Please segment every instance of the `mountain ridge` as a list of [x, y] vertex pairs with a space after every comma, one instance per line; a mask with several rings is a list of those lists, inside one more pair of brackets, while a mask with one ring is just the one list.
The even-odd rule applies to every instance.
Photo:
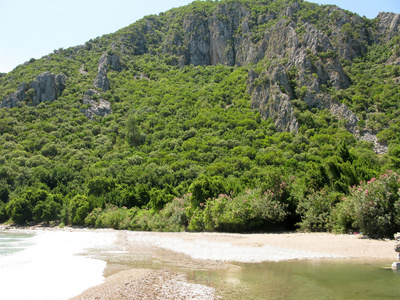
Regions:
[[[120, 36], [117, 42], [111, 42], [107, 51], [137, 55], [145, 54], [151, 47], [152, 40], [157, 40], [161, 47], [161, 53], [177, 56], [176, 63], [183, 65], [214, 65], [221, 64], [233, 66], [256, 64], [262, 59], [275, 60], [289, 60], [282, 64], [287, 70], [293, 67], [300, 69], [301, 74], [297, 76], [300, 81], [299, 85], [306, 86], [312, 91], [319, 93], [318, 87], [322, 84], [340, 89], [347, 88], [350, 84], [347, 76], [344, 72], [339, 59], [353, 59], [366, 52], [364, 44], [370, 44], [374, 41], [390, 39], [399, 34], [400, 16], [392, 13], [380, 13], [375, 20], [377, 30], [372, 30], [368, 19], [363, 19], [355, 14], [349, 14], [335, 6], [322, 6], [301, 1], [264, 1], [268, 9], [264, 14], [258, 15], [255, 26], [261, 26], [273, 23], [257, 44], [250, 41], [258, 39], [250, 29], [252, 21], [251, 12], [246, 5], [263, 1], [246, 1], [239, 3], [234, 1], [199, 3], [203, 1], [194, 1], [194, 11], [180, 19], [174, 16], [174, 10], [170, 11], [169, 19], [179, 19], [178, 23], [182, 25], [183, 35], [169, 29], [171, 25], [165, 21], [165, 30], [159, 28], [161, 16], [149, 16], [127, 27], [107, 36]], [[120, 58], [116, 53], [108, 56], [105, 51], [99, 59], [97, 75], [92, 86], [102, 89], [104, 93], [110, 89], [107, 74], [107, 66], [116, 71], [121, 71]], [[289, 106], [289, 111], [279, 113], [273, 109], [262, 109], [254, 104], [261, 101], [253, 99], [253, 108], [260, 109], [266, 118], [275, 115], [286, 114], [287, 123], [277, 120], [276, 125], [281, 130], [297, 131], [296, 120], [293, 119], [293, 110], [287, 101], [281, 106]], [[328, 15], [331, 21], [327, 34], [307, 21], [315, 16], [297, 17], [297, 12], [317, 8]], [[338, 107], [340, 103], [335, 103], [331, 111], [349, 120], [349, 131], [356, 133], [357, 118], [345, 109], [343, 114]], [[332, 100], [321, 101], [326, 95], [316, 97], [308, 93], [305, 100], [311, 107], [332, 107]], [[133, 39], [137, 24], [150, 38], [148, 42], [141, 37]], [[318, 74], [318, 82], [304, 78], [306, 74]], [[311, 60], [318, 54], [325, 57], [314, 64]], [[85, 46], [79, 46], [71, 49], [91, 48], [90, 44], [86, 42]], [[205, 6], [204, 11], [196, 10], [197, 3]], [[294, 91], [290, 91], [289, 100], [294, 100]], [[280, 3], [277, 9], [271, 9], [270, 5]], [[359, 30], [355, 33], [350, 30], [349, 25]], [[249, 91], [255, 90], [253, 86], [248, 86]], [[9, 106], [4, 99], [2, 106]], [[160, 32], [167, 32], [162, 38]], [[287, 92], [287, 79], [280, 78], [285, 81]], [[335, 40], [343, 42], [335, 45]], [[294, 22], [300, 20], [300, 25]], [[280, 8], [280, 13], [276, 12]]]

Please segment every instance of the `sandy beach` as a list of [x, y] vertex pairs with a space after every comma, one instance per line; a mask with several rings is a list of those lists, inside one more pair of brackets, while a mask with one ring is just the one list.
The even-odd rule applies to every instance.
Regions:
[[393, 249], [395, 241], [375, 240], [369, 239], [359, 235], [336, 235], [325, 233], [292, 233], [270, 234], [238, 234], [216, 233], [172, 233], [132, 232], [120, 231], [118, 235], [118, 244], [123, 251], [141, 259], [161, 262], [169, 267], [164, 267], [158, 270], [135, 268], [123, 270], [130, 267], [123, 263], [119, 264], [109, 263], [105, 271], [106, 281], [100, 285], [92, 288], [72, 299], [219, 299], [217, 291], [211, 287], [197, 284], [189, 283], [179, 268], [194, 269], [214, 269], [231, 270], [238, 267], [231, 262], [251, 262], [256, 263], [266, 261], [299, 260], [327, 259], [332, 260], [344, 259], [362, 261], [385, 261], [389, 263], [397, 258]]
[[[337, 235], [326, 233], [235, 234], [223, 233], [191, 233], [187, 232], [171, 233], [140, 232], [105, 230], [42, 228], [31, 228], [30, 231], [83, 231], [98, 235], [106, 233], [115, 237], [114, 247], [104, 250], [90, 249], [86, 255], [91, 258], [103, 260], [107, 262], [104, 274], [105, 279], [102, 284], [92, 287], [72, 299], [221, 299], [218, 289], [203, 282], [199, 284], [190, 278], [190, 270], [230, 272], [240, 271], [240, 263], [259, 263], [263, 262], [324, 260], [334, 261], [339, 260], [355, 261], [359, 263], [379, 261], [389, 266], [396, 258], [393, 240], [377, 240], [369, 239], [361, 235]], [[0, 226], [0, 230], [10, 230], [6, 228]]]

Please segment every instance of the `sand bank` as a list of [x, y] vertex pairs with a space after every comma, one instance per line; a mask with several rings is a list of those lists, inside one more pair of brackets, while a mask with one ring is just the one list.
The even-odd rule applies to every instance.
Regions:
[[132, 255], [133, 259], [158, 261], [163, 268], [157, 270], [134, 268], [124, 271], [124, 263], [118, 264], [109, 263], [105, 271], [106, 281], [101, 285], [91, 288], [73, 299], [218, 299], [216, 291], [212, 288], [207, 286], [189, 283], [183, 274], [179, 272], [179, 268], [194, 269], [222, 269], [231, 270], [237, 267], [230, 262], [251, 262], [274, 261], [301, 259], [344, 259], [374, 261], [378, 260], [390, 262], [396, 260], [396, 254], [393, 249], [394, 241], [377, 240], [367, 239], [360, 235], [337, 235], [322, 233], [249, 234], [203, 233], [169, 233], [135, 232], [119, 231], [117, 244], [124, 253]]

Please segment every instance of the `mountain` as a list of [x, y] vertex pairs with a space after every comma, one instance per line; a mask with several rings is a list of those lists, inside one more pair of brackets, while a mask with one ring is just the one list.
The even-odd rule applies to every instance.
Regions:
[[[399, 168], [399, 142], [400, 14], [382, 13], [372, 20], [330, 5], [323, 6], [299, 0], [226, 0], [222, 1], [195, 1], [189, 5], [147, 17], [114, 33], [87, 42], [82, 46], [57, 50], [39, 60], [32, 59], [0, 77], [0, 162], [1, 199], [0, 220], [11, 220], [18, 223], [60, 220], [65, 223], [145, 229], [242, 230], [305, 226], [316, 193], [326, 199], [327, 218], [307, 226], [327, 230], [332, 229], [332, 211], [342, 197], [353, 197], [349, 187], [383, 174], [385, 170]], [[242, 200], [247, 187], [261, 203], [279, 207], [281, 214], [254, 204], [246, 217], [234, 218], [226, 203]], [[211, 222], [211, 216], [216, 213], [220, 204], [225, 221]], [[346, 229], [356, 225], [341, 224]], [[113, 226], [109, 218], [117, 218]], [[177, 206], [183, 212], [177, 215]], [[181, 221], [172, 222], [172, 216]]]

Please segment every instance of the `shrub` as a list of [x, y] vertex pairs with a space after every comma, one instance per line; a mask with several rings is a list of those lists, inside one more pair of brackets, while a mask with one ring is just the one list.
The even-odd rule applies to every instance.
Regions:
[[[223, 193], [217, 198], [210, 199], [204, 204], [200, 203], [200, 206], [204, 205], [203, 220], [202, 225], [199, 219], [200, 213], [196, 212], [190, 221], [188, 229], [196, 228], [198, 231], [203, 224], [203, 229], [210, 231], [216, 230], [219, 231], [232, 231], [267, 230], [277, 229], [281, 227], [288, 213], [287, 209], [288, 205], [280, 202], [276, 199], [276, 195], [270, 190], [262, 193], [260, 189], [248, 189], [234, 198]], [[194, 225], [190, 224], [195, 221]]]
[[222, 179], [218, 177], [214, 177], [210, 178], [206, 176], [200, 176], [189, 186], [189, 192], [192, 194], [190, 198], [193, 210], [200, 205], [198, 204], [205, 202], [207, 198], [215, 197], [224, 190], [224, 185]]
[[90, 211], [90, 206], [88, 198], [85, 196], [77, 194], [72, 200], [71, 198], [71, 200], [68, 207], [69, 223], [72, 224], [79, 225], [83, 225], [84, 223], [85, 218], [86, 218]]
[[350, 188], [350, 195], [347, 197], [338, 205], [336, 215], [339, 230], [358, 230], [365, 234], [375, 237], [392, 237], [394, 233], [400, 230], [400, 178], [398, 174], [389, 170], [378, 178], [373, 178], [367, 182], [361, 182], [359, 186], [354, 186]]
[[0, 201], [0, 223], [6, 222], [7, 221], [9, 217], [6, 210], [7, 204]]
[[30, 202], [25, 198], [15, 198], [9, 201], [6, 207], [6, 209], [7, 215], [10, 216], [11, 220], [16, 223], [19, 224], [25, 224], [26, 222], [31, 220], [32, 216], [32, 206]]
[[125, 207], [120, 208], [114, 205], [110, 204], [106, 204], [104, 210], [100, 208], [96, 208], [89, 214], [87, 216], [84, 221], [86, 225], [88, 225], [103, 228], [126, 229], [130, 229], [132, 220], [135, 216], [137, 214], [138, 208], [134, 208], [128, 209]]
[[41, 221], [49, 222], [53, 220], [57, 220], [59, 214], [61, 210], [61, 204], [53, 200], [53, 196], [49, 195], [46, 199], [45, 201], [39, 201], [36, 205], [33, 210], [33, 219], [37, 222], [43, 222]]
[[339, 201], [340, 193], [334, 192], [330, 193], [326, 188], [321, 190], [313, 193], [304, 198], [300, 199], [297, 208], [296, 212], [301, 216], [301, 222], [298, 223], [299, 229], [303, 231], [331, 231], [333, 227], [333, 222], [331, 213], [334, 206]]

